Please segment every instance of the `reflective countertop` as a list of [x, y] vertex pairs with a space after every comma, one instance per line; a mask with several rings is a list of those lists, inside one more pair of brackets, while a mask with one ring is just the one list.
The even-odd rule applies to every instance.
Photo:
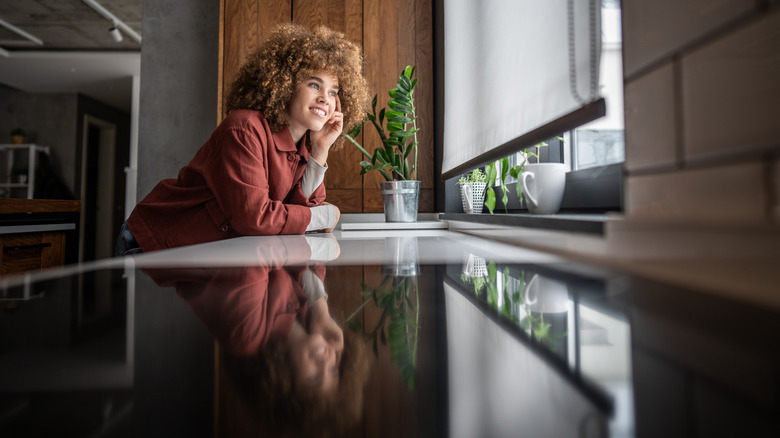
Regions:
[[[644, 279], [619, 271], [446, 230], [345, 231], [301, 236], [248, 237], [0, 279], [0, 436], [145, 436], [601, 437], [780, 436], [780, 318], [777, 310]], [[336, 390], [326, 390], [323, 375], [307, 373], [295, 356], [297, 335], [326, 342], [310, 359], [316, 364], [332, 359], [339, 365], [323, 369], [338, 379]]]

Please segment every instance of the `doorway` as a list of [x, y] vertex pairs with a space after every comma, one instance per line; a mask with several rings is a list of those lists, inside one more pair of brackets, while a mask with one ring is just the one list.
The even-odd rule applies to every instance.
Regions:
[[[80, 191], [81, 211], [79, 241], [79, 263], [113, 257], [115, 240], [118, 231], [116, 205], [124, 205], [124, 199], [118, 199], [115, 190], [116, 185], [117, 129], [116, 124], [85, 114], [83, 121], [83, 138], [81, 154], [81, 187]], [[79, 325], [89, 324], [104, 319], [105, 315], [110, 314], [114, 306], [111, 292], [114, 279], [111, 271], [87, 272], [79, 276], [77, 315]]]
[[117, 229], [115, 225], [115, 212], [117, 203], [115, 197], [115, 179], [116, 141], [117, 130], [116, 125], [89, 115], [84, 115], [81, 176], [81, 224], [79, 262], [95, 260], [112, 257]]

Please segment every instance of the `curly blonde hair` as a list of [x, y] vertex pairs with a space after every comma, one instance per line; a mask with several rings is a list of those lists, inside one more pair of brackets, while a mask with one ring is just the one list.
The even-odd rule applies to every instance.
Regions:
[[[360, 46], [344, 38], [344, 34], [322, 26], [310, 30], [300, 25], [288, 23], [275, 26], [262, 46], [249, 56], [234, 80], [226, 102], [227, 113], [240, 108], [261, 111], [274, 132], [280, 132], [288, 123], [288, 107], [300, 82], [310, 77], [315, 73], [323, 71], [338, 77], [341, 108], [344, 115], [344, 133], [363, 121], [370, 99], [367, 83], [362, 73], [363, 59]], [[332, 147], [336, 148], [343, 144], [343, 137], [339, 137]]]

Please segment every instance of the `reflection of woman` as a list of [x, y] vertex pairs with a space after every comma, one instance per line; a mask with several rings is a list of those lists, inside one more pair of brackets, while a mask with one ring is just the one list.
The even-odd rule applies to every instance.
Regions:
[[323, 282], [325, 269], [323, 265], [278, 267], [223, 268], [218, 270], [147, 270], [160, 286], [173, 286], [217, 338], [222, 350], [225, 367], [239, 396], [256, 420], [266, 431], [281, 430], [293, 427], [308, 435], [314, 432], [347, 428], [358, 420], [362, 411], [362, 392], [367, 376], [367, 358], [362, 341], [350, 332], [345, 335], [329, 313]]

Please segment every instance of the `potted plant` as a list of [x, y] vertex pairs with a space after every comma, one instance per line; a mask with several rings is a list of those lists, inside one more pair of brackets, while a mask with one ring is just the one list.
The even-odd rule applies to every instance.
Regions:
[[383, 108], [377, 113], [377, 95], [373, 97], [371, 112], [366, 114], [364, 122], [371, 122], [379, 135], [382, 145], [374, 150], [372, 155], [354, 139], [361, 132], [362, 124], [357, 125], [344, 136], [360, 150], [366, 159], [360, 162], [362, 175], [372, 170], [377, 170], [385, 179], [381, 184], [386, 222], [416, 222], [420, 183], [416, 178], [417, 166], [417, 136], [416, 113], [413, 95], [417, 80], [414, 76], [415, 67], [407, 66], [402, 72], [395, 87], [388, 92], [390, 99], [387, 104], [387, 109]]
[[[541, 142], [529, 147], [520, 152], [522, 159], [521, 163], [509, 168], [509, 161], [506, 157], [496, 162], [489, 163], [486, 167], [487, 181], [494, 181], [499, 176], [499, 180], [502, 190], [502, 202], [505, 208], [505, 212], [508, 212], [508, 192], [506, 182], [507, 175], [510, 175], [516, 179], [516, 193], [519, 202], [522, 206], [523, 196], [521, 185], [522, 174], [526, 165], [529, 164], [529, 158], [534, 157], [538, 163], [539, 158], [540, 148], [548, 146], [547, 142]], [[492, 185], [487, 185], [485, 205], [487, 208], [492, 215], [496, 204], [496, 195]], [[495, 168], [497, 162], [501, 164], [500, 169], [501, 175], [496, 175], [499, 170]], [[561, 137], [556, 137], [560, 142], [565, 140]], [[535, 153], [531, 150], [535, 147]]]
[[16, 128], [12, 130], [11, 129], [10, 135], [12, 144], [22, 144], [26, 143], [26, 131], [20, 128]]
[[470, 214], [477, 213], [481, 213], [485, 195], [485, 191], [487, 184], [487, 175], [479, 168], [475, 168], [469, 173], [461, 177], [457, 183], [460, 187], [462, 203], [464, 212]]

